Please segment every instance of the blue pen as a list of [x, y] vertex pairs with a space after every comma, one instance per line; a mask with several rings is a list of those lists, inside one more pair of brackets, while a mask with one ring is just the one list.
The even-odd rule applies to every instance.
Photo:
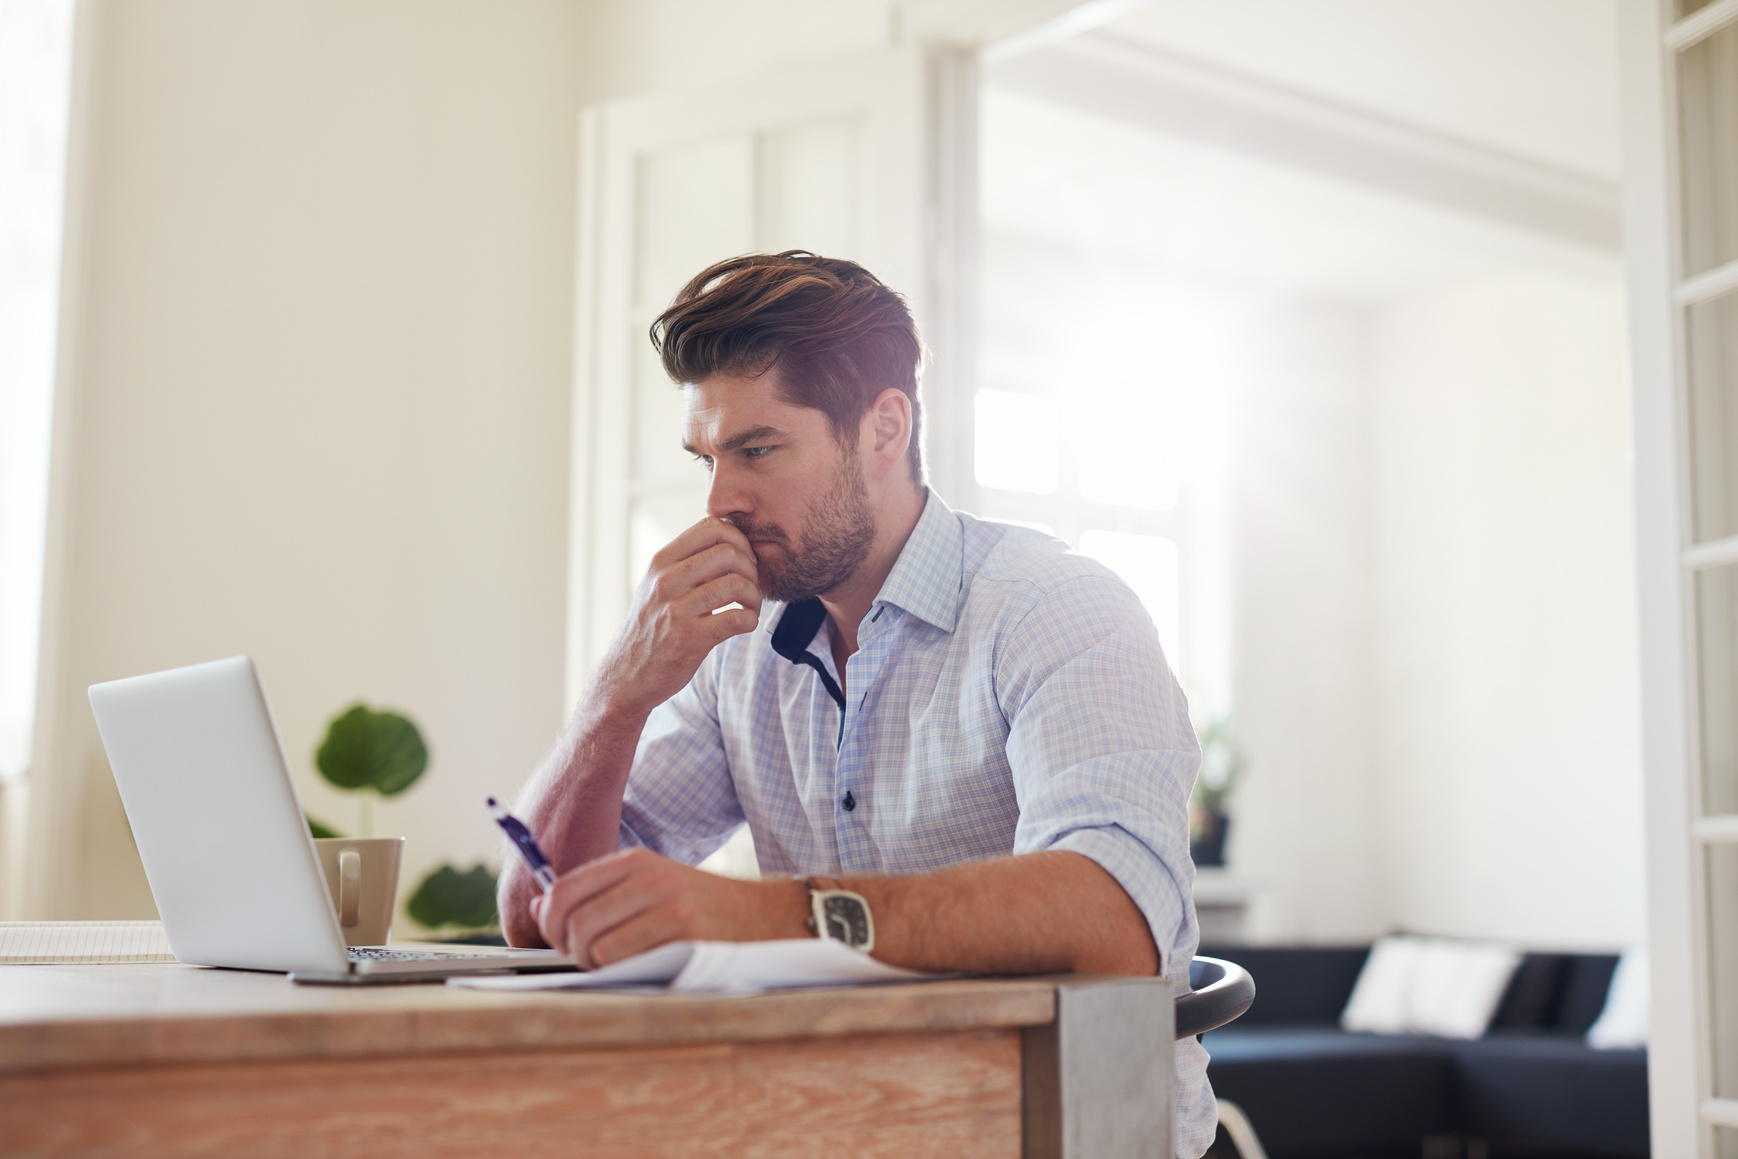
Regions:
[[549, 861], [524, 823], [506, 810], [492, 796], [487, 799], [487, 805], [494, 820], [510, 839], [535, 878], [547, 892], [557, 882], [557, 876]]

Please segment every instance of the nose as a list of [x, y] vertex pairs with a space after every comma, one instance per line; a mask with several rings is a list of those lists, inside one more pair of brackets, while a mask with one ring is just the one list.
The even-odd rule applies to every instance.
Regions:
[[706, 509], [708, 515], [717, 518], [727, 518], [733, 515], [752, 515], [753, 501], [740, 476], [728, 463], [715, 461], [708, 490]]

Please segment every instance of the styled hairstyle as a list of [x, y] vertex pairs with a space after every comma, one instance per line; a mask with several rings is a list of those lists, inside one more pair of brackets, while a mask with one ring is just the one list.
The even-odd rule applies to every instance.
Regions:
[[921, 444], [922, 414], [917, 390], [924, 348], [906, 301], [857, 263], [792, 249], [778, 254], [751, 254], [719, 262], [694, 277], [650, 327], [650, 338], [669, 377], [678, 384], [697, 382], [716, 374], [759, 376], [775, 369], [778, 394], [786, 402], [824, 412], [840, 445], [853, 445], [863, 415], [881, 392], [894, 387], [910, 397], [913, 423], [908, 462], [914, 483], [925, 481]]

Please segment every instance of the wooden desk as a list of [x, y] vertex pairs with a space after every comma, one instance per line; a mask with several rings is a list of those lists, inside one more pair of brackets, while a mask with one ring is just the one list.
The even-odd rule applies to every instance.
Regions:
[[1063, 978], [959, 981], [729, 997], [550, 992], [501, 994], [425, 985], [347, 989], [296, 986], [280, 976], [167, 965], [0, 966], [0, 1154], [11, 1156], [460, 1156], [813, 1156], [1170, 1157], [1172, 1018], [1169, 985], [1155, 979]]

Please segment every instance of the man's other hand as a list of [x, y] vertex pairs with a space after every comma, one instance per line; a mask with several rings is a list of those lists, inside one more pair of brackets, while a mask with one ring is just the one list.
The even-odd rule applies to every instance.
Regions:
[[[708, 653], [726, 638], [752, 631], [758, 624], [761, 604], [756, 557], [743, 532], [724, 520], [708, 517], [690, 527], [654, 555], [647, 572], [637, 588], [628, 618], [601, 666], [595, 689], [606, 697], [612, 709], [642, 715], [676, 694], [693, 676]], [[718, 612], [734, 602], [742, 606]]]
[[642, 849], [630, 849], [600, 858], [563, 875], [547, 893], [530, 903], [544, 941], [588, 970], [608, 965], [669, 942], [687, 940], [750, 941], [806, 937], [807, 889], [801, 880], [741, 881], [695, 869]]

